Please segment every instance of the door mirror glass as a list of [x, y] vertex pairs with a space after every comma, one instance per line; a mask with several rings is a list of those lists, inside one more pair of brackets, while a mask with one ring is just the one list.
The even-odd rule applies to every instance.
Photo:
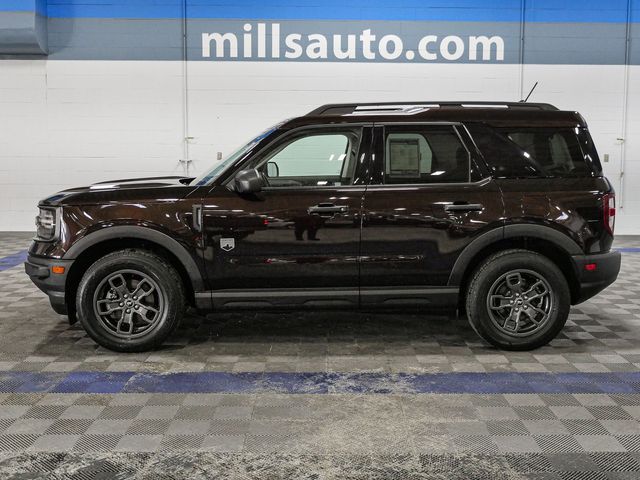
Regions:
[[267, 176], [271, 178], [274, 178], [279, 177], [279, 168], [277, 163], [272, 161], [271, 161], [267, 163]]
[[264, 185], [264, 181], [260, 173], [255, 169], [249, 169], [247, 170], [243, 170], [237, 173], [234, 180], [235, 189], [237, 193], [242, 194], [256, 193], [260, 191]]

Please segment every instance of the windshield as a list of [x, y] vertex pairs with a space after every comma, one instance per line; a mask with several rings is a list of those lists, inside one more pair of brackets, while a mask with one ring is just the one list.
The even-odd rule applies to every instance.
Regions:
[[209, 184], [222, 174], [225, 170], [239, 160], [263, 139], [275, 131], [280, 124], [279, 124], [262, 133], [250, 141], [223, 160], [213, 166], [195, 179], [191, 184], [196, 186], [200, 186]]

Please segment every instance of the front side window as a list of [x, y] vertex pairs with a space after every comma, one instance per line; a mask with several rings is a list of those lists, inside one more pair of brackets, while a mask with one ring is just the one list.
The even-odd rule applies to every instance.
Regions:
[[401, 126], [386, 126], [385, 131], [385, 142], [384, 183], [389, 184], [452, 183], [468, 182], [470, 178], [470, 158], [469, 153], [462, 143], [453, 127], [436, 125], [429, 126], [419, 125], [405, 125]]
[[294, 187], [342, 186], [352, 184], [356, 162], [356, 158], [360, 137], [361, 128], [329, 129], [304, 131], [288, 138], [261, 156], [255, 166], [263, 175], [267, 182], [267, 186], [273, 188]]

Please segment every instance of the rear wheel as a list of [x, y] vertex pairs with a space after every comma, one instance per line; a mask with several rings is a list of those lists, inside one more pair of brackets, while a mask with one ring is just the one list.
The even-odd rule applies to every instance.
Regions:
[[130, 249], [114, 252], [105, 256], [90, 266], [80, 282], [76, 302], [78, 316], [87, 333], [99, 344], [111, 350], [131, 352], [148, 350], [162, 343], [177, 327], [183, 314], [185, 301], [183, 287], [179, 274], [164, 258], [147, 251]]
[[466, 309], [470, 324], [483, 339], [500, 348], [510, 350], [527, 350], [537, 348], [548, 343], [558, 334], [565, 324], [570, 308], [570, 294], [566, 279], [558, 267], [547, 258], [535, 252], [514, 249], [500, 252], [491, 256], [475, 271], [469, 284], [466, 301]]

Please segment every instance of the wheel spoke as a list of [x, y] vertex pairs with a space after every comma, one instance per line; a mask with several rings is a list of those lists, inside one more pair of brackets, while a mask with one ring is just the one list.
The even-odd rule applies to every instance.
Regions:
[[111, 287], [117, 292], [120, 298], [126, 298], [125, 295], [129, 296], [129, 292], [125, 278], [122, 274], [118, 274], [109, 278], [108, 282]]
[[[491, 310], [501, 310], [507, 308], [511, 308], [510, 301], [512, 301], [512, 297], [501, 295], [491, 295], [490, 300]], [[498, 302], [498, 305], [495, 303]]]
[[512, 311], [510, 316], [512, 321], [514, 322], [514, 326], [513, 330], [514, 332], [518, 332], [520, 324], [520, 310], [515, 308]]
[[545, 311], [540, 308], [530, 305], [529, 308], [537, 313], [541, 314], [543, 316], [543, 320], [548, 314]]
[[[124, 308], [120, 306], [118, 301], [116, 301], [105, 299], [107, 300], [101, 300], [97, 301], [97, 310], [100, 315], [109, 315], [116, 311], [122, 310]], [[106, 306], [106, 310], [102, 309]]]
[[133, 312], [128, 312], [124, 311], [121, 317], [116, 326], [116, 330], [118, 333], [131, 334], [134, 328], [133, 317]]
[[[135, 312], [142, 318], [142, 320], [149, 324], [154, 323], [156, 319], [159, 314], [158, 310], [150, 306], [146, 305], [142, 305], [140, 304]], [[150, 319], [149, 314], [152, 314], [151, 318]]]
[[145, 278], [143, 278], [137, 285], [135, 289], [131, 295], [140, 299], [146, 296], [155, 291], [155, 287], [150, 281]]
[[505, 279], [507, 287], [514, 293], [522, 293], [523, 281], [522, 276], [520, 272], [513, 272], [515, 273], [508, 274]]
[[525, 312], [530, 320], [535, 324], [537, 325], [541, 322], [540, 321], [536, 319], [536, 317], [535, 313], [539, 313], [541, 312], [531, 306], [529, 306], [529, 307]]
[[528, 296], [528, 301], [537, 300], [537, 299], [541, 299], [547, 295], [548, 295], [549, 292], [545, 290], [545, 291], [534, 294], [535, 295]]
[[512, 307], [507, 316], [506, 316], [502, 325], [503, 329], [507, 329], [507, 325], [510, 320], [511, 320], [514, 310]]
[[[519, 327], [520, 321], [519, 322], [520, 312], [514, 307], [512, 307], [508, 315], [504, 319], [502, 324], [502, 328], [513, 332], [517, 332]], [[508, 325], [513, 322], [513, 329]]]
[[540, 280], [537, 280], [528, 290], [523, 293], [525, 295], [529, 295], [534, 292], [535, 292], [538, 287], [541, 286], [546, 290], [546, 287], [544, 287], [544, 283]]
[[[543, 297], [549, 293], [548, 289], [542, 281], [540, 279], [528, 290], [524, 294], [527, 298], [528, 301], [534, 300]], [[541, 291], [537, 289], [541, 287]]]

